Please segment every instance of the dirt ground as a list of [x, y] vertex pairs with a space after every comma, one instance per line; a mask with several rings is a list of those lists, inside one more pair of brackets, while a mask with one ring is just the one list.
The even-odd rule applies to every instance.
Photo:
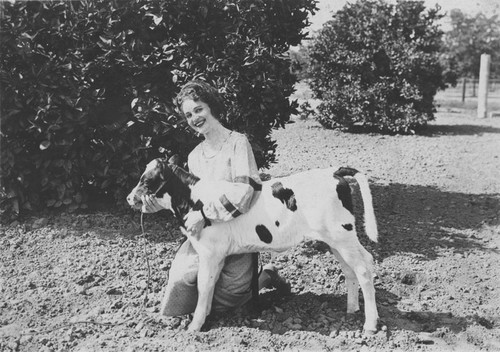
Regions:
[[500, 119], [475, 119], [472, 113], [440, 112], [425, 136], [392, 136], [352, 134], [322, 129], [316, 122], [298, 120], [274, 134], [278, 144], [278, 163], [267, 172], [275, 177], [317, 167], [350, 166], [364, 171], [370, 176], [380, 235], [379, 243], [370, 242], [360, 230], [359, 237], [375, 258], [377, 302], [381, 319], [380, 331], [372, 337], [362, 335], [363, 313], [347, 316], [344, 277], [335, 259], [321, 243], [308, 242], [280, 255], [263, 254], [263, 261], [273, 260], [292, 285], [292, 296], [280, 297], [272, 290], [261, 293], [263, 312], [258, 315], [250, 314], [245, 308], [209, 319], [205, 332], [188, 333], [185, 329], [190, 317], [162, 318], [157, 314], [170, 263], [182, 237], [171, 217], [165, 213], [144, 216], [145, 235], [141, 234], [140, 215], [131, 211], [103, 211], [87, 214], [44, 214], [14, 222], [0, 229], [0, 351], [373, 351], [500, 351], [500, 181]]

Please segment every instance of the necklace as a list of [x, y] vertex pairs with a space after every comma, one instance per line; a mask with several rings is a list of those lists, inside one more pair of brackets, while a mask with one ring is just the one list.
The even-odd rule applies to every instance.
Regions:
[[214, 157], [221, 151], [223, 147], [230, 137], [232, 133], [232, 131], [230, 131], [225, 139], [221, 142], [219, 147], [216, 149], [212, 149], [210, 153], [207, 153], [205, 150], [205, 145], [206, 141], [204, 141], [201, 145], [202, 153], [205, 158], [209, 159]]

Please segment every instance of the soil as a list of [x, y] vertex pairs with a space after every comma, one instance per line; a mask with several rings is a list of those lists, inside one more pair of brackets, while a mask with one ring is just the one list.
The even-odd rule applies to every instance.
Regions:
[[362, 335], [363, 313], [347, 316], [344, 277], [337, 262], [321, 242], [309, 242], [279, 255], [262, 254], [263, 262], [272, 261], [281, 268], [280, 272], [292, 285], [292, 295], [282, 297], [272, 290], [261, 292], [262, 313], [252, 313], [246, 307], [210, 318], [203, 332], [189, 334], [185, 329], [191, 317], [164, 318], [158, 314], [161, 291], [165, 285], [171, 260], [182, 239], [176, 223], [168, 213], [144, 215], [145, 234], [141, 231], [140, 215], [129, 210], [103, 211], [84, 214], [41, 214], [12, 223], [0, 229], [0, 351], [277, 351], [500, 351], [500, 214], [500, 119], [475, 119], [472, 113], [441, 111], [424, 136], [386, 136], [375, 134], [356, 134], [322, 129], [315, 121], [298, 120], [273, 134], [278, 146], [278, 162], [267, 172], [275, 177], [317, 167], [349, 166], [362, 170], [370, 177], [380, 234], [379, 243], [370, 242], [359, 227], [358, 236], [375, 258], [377, 274], [375, 281], [381, 325], [375, 336]]

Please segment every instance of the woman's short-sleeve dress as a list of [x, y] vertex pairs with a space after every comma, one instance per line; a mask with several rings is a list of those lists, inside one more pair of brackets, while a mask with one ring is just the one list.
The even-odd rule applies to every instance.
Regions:
[[[204, 151], [204, 142], [200, 143], [190, 154], [188, 158], [188, 164], [190, 172], [199, 177], [205, 184], [209, 185], [211, 181], [227, 181], [218, 183], [220, 190], [220, 197], [212, 202], [203, 204], [205, 216], [213, 222], [230, 221], [248, 210], [257, 197], [261, 182], [252, 149], [245, 135], [232, 131], [220, 150], [214, 155], [207, 156]], [[161, 306], [161, 314], [168, 316], [174, 316], [192, 313], [196, 307], [197, 299], [197, 289], [196, 285], [198, 268], [198, 255], [187, 239], [179, 249], [172, 263], [167, 284]], [[254, 260], [251, 254], [240, 254], [227, 257], [220, 277], [216, 284], [212, 308], [214, 310], [224, 310], [240, 306], [247, 302], [252, 296], [251, 286]]]

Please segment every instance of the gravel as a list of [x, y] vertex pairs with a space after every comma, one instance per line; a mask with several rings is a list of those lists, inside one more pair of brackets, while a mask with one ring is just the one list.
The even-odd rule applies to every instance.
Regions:
[[500, 238], [500, 142], [500, 119], [476, 119], [468, 115], [441, 111], [425, 136], [392, 136], [352, 134], [322, 129], [316, 122], [298, 120], [273, 134], [278, 142], [278, 163], [266, 172], [277, 176], [317, 167], [350, 166], [364, 171], [370, 176], [380, 231], [380, 243], [370, 242], [359, 228], [358, 234], [365, 247], [375, 256], [377, 301], [381, 318], [380, 330], [373, 336], [362, 335], [363, 313], [346, 316], [346, 294], [343, 274], [336, 260], [322, 243], [308, 242], [281, 254], [262, 254], [262, 262], [272, 261], [292, 286], [292, 294], [281, 298], [273, 289], [261, 293], [262, 313], [254, 315], [245, 307], [209, 318], [205, 330], [200, 333], [187, 333], [190, 316], [167, 318], [158, 315], [160, 300], [174, 254], [183, 239], [175, 221], [167, 212], [145, 216], [146, 235], [141, 233], [139, 214], [126, 210], [80, 214], [56, 214], [47, 212], [12, 222], [0, 230], [0, 351], [221, 351], [320, 351], [343, 350], [376, 351], [495, 351], [500, 349], [500, 277], [498, 270]]

